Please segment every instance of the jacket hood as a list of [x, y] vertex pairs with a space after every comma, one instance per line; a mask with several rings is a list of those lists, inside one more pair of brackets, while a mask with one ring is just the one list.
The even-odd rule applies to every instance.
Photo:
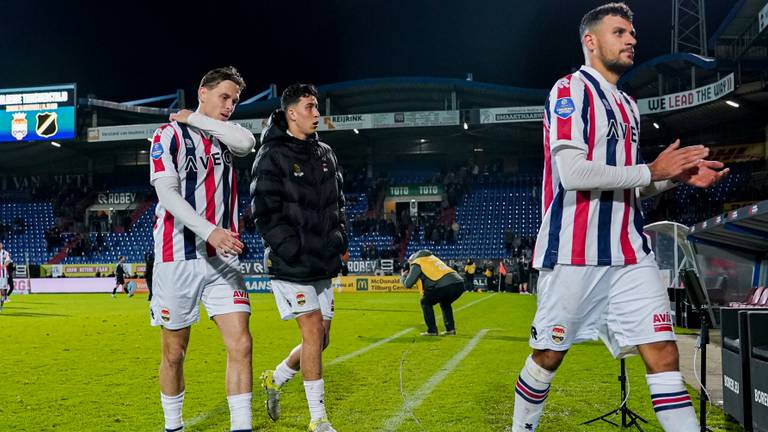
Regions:
[[287, 142], [299, 144], [318, 142], [318, 136], [316, 132], [306, 140], [299, 139], [288, 134], [288, 127], [285, 112], [281, 109], [276, 109], [269, 117], [267, 124], [261, 134], [260, 141], [263, 146], [272, 141]]

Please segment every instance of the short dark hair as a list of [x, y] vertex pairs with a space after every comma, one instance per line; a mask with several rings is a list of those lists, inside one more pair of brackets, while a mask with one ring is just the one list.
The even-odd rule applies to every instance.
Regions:
[[613, 3], [608, 3], [597, 7], [591, 10], [584, 15], [581, 21], [579, 29], [579, 36], [581, 37], [586, 33], [588, 29], [608, 15], [617, 16], [625, 19], [631, 23], [633, 18], [633, 12], [625, 3], [615, 2]]
[[311, 84], [296, 83], [289, 86], [284, 90], [281, 96], [281, 108], [285, 111], [290, 106], [298, 102], [303, 97], [313, 96], [317, 98], [318, 96], [318, 92], [315, 86]]
[[227, 66], [214, 69], [206, 73], [203, 77], [200, 83], [200, 87], [204, 87], [210, 89], [212, 89], [223, 81], [230, 81], [236, 84], [241, 92], [246, 86], [245, 81], [235, 67], [231, 66]]

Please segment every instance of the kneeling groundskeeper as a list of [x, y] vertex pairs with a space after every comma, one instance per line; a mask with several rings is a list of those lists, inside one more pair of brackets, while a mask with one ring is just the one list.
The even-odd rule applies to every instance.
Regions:
[[433, 306], [439, 304], [442, 311], [445, 329], [442, 335], [456, 335], [452, 306], [452, 303], [460, 297], [464, 290], [464, 282], [462, 277], [428, 250], [421, 250], [409, 256], [407, 269], [401, 271], [401, 282], [406, 288], [410, 288], [417, 283], [422, 296], [420, 301], [427, 330], [421, 333], [422, 336], [438, 336]]

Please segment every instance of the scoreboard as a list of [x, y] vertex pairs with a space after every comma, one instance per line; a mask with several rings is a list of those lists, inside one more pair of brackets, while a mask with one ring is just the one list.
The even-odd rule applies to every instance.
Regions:
[[52, 86], [8, 89], [0, 89], [0, 142], [49, 141], [71, 139], [75, 138], [76, 132], [76, 84], [65, 84]]

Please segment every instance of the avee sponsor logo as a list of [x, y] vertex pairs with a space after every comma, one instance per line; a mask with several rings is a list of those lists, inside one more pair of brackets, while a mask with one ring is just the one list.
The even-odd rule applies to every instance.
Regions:
[[206, 171], [211, 165], [215, 167], [225, 165], [232, 166], [232, 156], [228, 149], [221, 152], [213, 152], [209, 155], [200, 155], [196, 157], [193, 155], [187, 155], [182, 169], [187, 172], [192, 171], [196, 172], [201, 168]]
[[673, 330], [672, 325], [671, 314], [667, 312], [662, 314], [653, 314], [653, 327], [655, 332], [670, 332]]
[[248, 293], [245, 291], [241, 291], [237, 290], [239, 291], [233, 291], [233, 303], [236, 304], [250, 304]]

